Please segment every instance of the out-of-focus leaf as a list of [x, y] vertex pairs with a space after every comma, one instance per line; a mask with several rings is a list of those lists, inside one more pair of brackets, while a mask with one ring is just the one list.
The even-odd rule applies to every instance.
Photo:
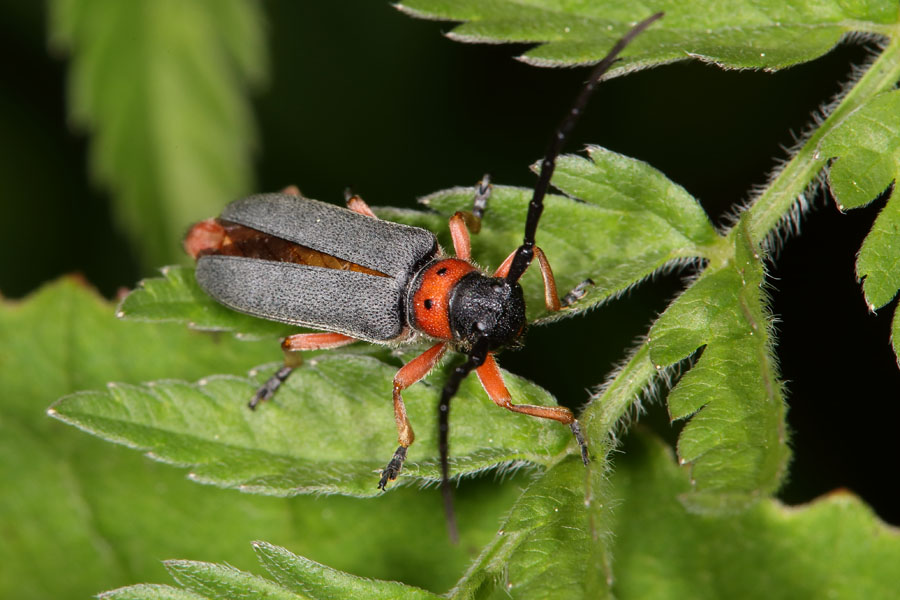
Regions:
[[246, 88], [261, 83], [266, 70], [263, 18], [258, 3], [247, 0], [210, 0], [183, 2], [176, 0], [54, 0], [49, 4], [51, 45], [70, 54], [69, 97], [71, 121], [92, 133], [91, 169], [97, 181], [112, 191], [118, 221], [129, 233], [146, 265], [168, 264], [180, 260], [180, 238], [189, 223], [217, 214], [223, 203], [248, 190], [252, 179], [250, 156], [255, 140]]
[[206, 597], [184, 590], [170, 586], [155, 584], [138, 584], [102, 593], [97, 596], [102, 600], [206, 600]]
[[406, 0], [397, 7], [414, 16], [463, 22], [447, 35], [462, 42], [489, 43], [517, 42], [541, 44], [521, 55], [522, 61], [541, 66], [558, 66], [598, 62], [631, 26], [658, 11], [665, 11], [665, 17], [636, 39], [623, 53], [623, 60], [611, 72], [614, 76], [634, 69], [692, 57], [730, 68], [752, 68], [777, 69], [814, 59], [829, 51], [843, 35], [853, 31], [888, 33], [887, 26], [897, 22], [896, 3], [891, 0], [825, 0], [817, 2], [782, 2], [777, 0], [729, 1], [703, 0], [688, 3], [675, 0], [658, 0], [636, 3], [625, 0], [594, 0], [575, 2], [536, 0], [524, 3], [513, 0]]
[[296, 555], [283, 548], [264, 542], [255, 542], [253, 546], [261, 563], [276, 581], [253, 575], [230, 566], [196, 561], [172, 560], [165, 562], [169, 572], [183, 589], [166, 586], [141, 584], [101, 594], [100, 598], [118, 600], [144, 599], [149, 600], [224, 600], [269, 598], [273, 600], [334, 600], [343, 598], [435, 600], [441, 597], [421, 589], [395, 582], [366, 579], [333, 569]]
[[689, 470], [676, 464], [668, 447], [648, 435], [632, 436], [623, 453], [616, 454], [616, 467], [611, 482], [619, 504], [615, 511], [617, 523], [613, 531], [615, 579], [613, 590], [617, 598], [674, 600], [688, 597], [701, 600], [727, 598], [735, 599], [860, 598], [876, 600], [895, 598], [897, 593], [895, 567], [900, 561], [900, 532], [880, 521], [864, 503], [847, 492], [838, 492], [805, 505], [790, 507], [768, 498], [741, 514], [718, 517], [690, 514], [676, 499], [692, 490]]
[[[610, 496], [617, 499], [614, 506], [605, 508], [614, 515], [612, 533], [606, 540], [615, 552], [614, 579], [584, 559], [597, 538], [586, 525], [585, 497], [576, 482], [584, 478], [584, 467], [572, 456], [547, 471], [524, 492], [497, 535], [448, 597], [453, 598], [602, 598], [614, 593], [616, 598], [707, 599], [856, 597], [879, 600], [896, 596], [895, 566], [900, 559], [900, 534], [877, 519], [857, 498], [841, 492], [800, 507], [788, 507], [768, 498], [741, 514], [716, 517], [688, 513], [676, 498], [692, 490], [689, 472], [676, 464], [667, 446], [647, 434], [631, 435], [610, 480]], [[311, 561], [266, 542], [255, 542], [256, 554], [277, 583], [222, 565], [173, 560], [166, 564], [179, 584], [197, 595], [181, 595], [175, 587], [142, 585], [115, 591], [101, 597], [168, 599], [271, 597], [278, 598], [436, 598], [426, 591], [395, 582], [363, 579]]]

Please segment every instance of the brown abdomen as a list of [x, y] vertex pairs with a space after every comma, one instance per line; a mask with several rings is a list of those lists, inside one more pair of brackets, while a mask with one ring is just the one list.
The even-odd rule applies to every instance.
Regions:
[[316, 250], [276, 237], [248, 227], [220, 219], [208, 219], [193, 226], [184, 240], [184, 247], [187, 253], [195, 259], [209, 255], [238, 256], [278, 262], [286, 262], [332, 269], [354, 271], [376, 276], [388, 277], [388, 275]]

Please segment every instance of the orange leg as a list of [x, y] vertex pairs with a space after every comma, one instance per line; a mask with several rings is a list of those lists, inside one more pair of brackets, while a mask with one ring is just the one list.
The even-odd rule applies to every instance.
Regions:
[[471, 243], [469, 234], [466, 223], [464, 212], [456, 212], [451, 218], [449, 222], [449, 227], [456, 256], [461, 259], [468, 261], [471, 257]]
[[[552, 312], [557, 311], [574, 303], [585, 295], [587, 287], [595, 284], [591, 279], [587, 279], [579, 284], [564, 297], [560, 301], [556, 284], [549, 261], [544, 253], [539, 247], [534, 246], [534, 254], [538, 261], [544, 283], [545, 297], [545, 307]], [[495, 277], [505, 277], [508, 273], [516, 253], [519, 250], [514, 250], [498, 268], [494, 274]]]
[[508, 273], [514, 258], [518, 250], [517, 248], [509, 255], [497, 269], [494, 274], [494, 277], [506, 277]]
[[485, 175], [482, 180], [478, 183], [473, 201], [472, 211], [458, 211], [450, 219], [449, 226], [455, 252], [457, 257], [468, 261], [471, 257], [471, 246], [469, 232], [476, 234], [480, 232], [481, 226], [481, 219], [486, 209], [487, 203], [492, 191], [489, 175]]
[[[548, 310], [554, 312], [560, 310], [561, 306], [555, 281], [549, 262], [540, 247], [534, 246], [534, 254], [538, 261], [544, 283], [545, 299], [545, 305]], [[498, 268], [494, 274], [495, 277], [505, 277], [508, 273], [514, 258], [518, 250], [514, 250], [504, 261]]]
[[330, 349], [348, 345], [358, 340], [346, 335], [337, 333], [314, 333], [298, 334], [286, 337], [282, 343], [282, 349], [286, 352], [293, 352], [326, 349]]
[[398, 438], [399, 446], [391, 460], [383, 471], [378, 487], [383, 490], [388, 482], [397, 478], [406, 457], [407, 448], [414, 442], [414, 433], [408, 418], [405, 405], [402, 399], [401, 392], [426, 376], [440, 359], [446, 350], [446, 344], [442, 342], [433, 346], [414, 359], [409, 362], [400, 369], [393, 380], [393, 399], [395, 419], [398, 432]]
[[357, 194], [353, 194], [349, 188], [345, 192], [345, 199], [348, 209], [354, 212], [377, 219], [377, 217], [366, 202]]
[[294, 185], [286, 186], [282, 191], [283, 194], [296, 196], [300, 196], [302, 195], [298, 187]]
[[287, 379], [290, 375], [302, 362], [299, 351], [337, 348], [352, 343], [357, 339], [341, 334], [335, 333], [309, 333], [292, 335], [284, 339], [282, 343], [282, 349], [285, 355], [285, 364], [258, 389], [249, 403], [249, 408], [254, 409], [261, 403], [272, 398], [277, 390]]
[[545, 295], [545, 305], [549, 311], [555, 312], [560, 310], [561, 306], [555, 281], [550, 264], [544, 253], [539, 247], [534, 246], [534, 254], [537, 259], [543, 280]]
[[581, 449], [582, 459], [586, 465], [588, 462], [587, 447], [578, 423], [573, 414], [568, 408], [530, 405], [516, 405], [511, 402], [511, 395], [506, 387], [501, 374], [492, 354], [488, 354], [484, 363], [476, 369], [476, 373], [488, 395], [495, 404], [511, 411], [540, 418], [556, 420], [564, 424], [569, 425]]

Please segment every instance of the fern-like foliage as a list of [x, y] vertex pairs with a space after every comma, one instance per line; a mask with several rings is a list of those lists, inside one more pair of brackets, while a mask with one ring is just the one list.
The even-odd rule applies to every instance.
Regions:
[[[889, 597], [900, 538], [878, 525], [858, 501], [837, 496], [792, 514], [770, 498], [784, 480], [789, 459], [784, 393], [775, 358], [777, 346], [765, 292], [767, 248], [822, 172], [841, 210], [856, 208], [886, 194], [887, 202], [859, 254], [856, 271], [872, 311], [886, 306], [900, 289], [900, 215], [891, 186], [900, 171], [900, 13], [894, 0], [791, 2], [768, 0], [627, 3], [483, 0], [411, 0], [400, 7], [412, 15], [462, 22], [449, 35], [463, 42], [535, 42], [522, 59], [541, 65], [576, 65], [598, 60], [630, 24], [659, 9], [668, 15], [635, 41], [611, 75], [679, 60], [699, 59], [727, 68], [778, 69], [821, 56], [845, 36], [879, 36], [885, 41], [877, 57], [800, 143], [791, 158], [731, 221], [716, 227], [686, 190], [647, 164], [592, 146], [586, 157], [562, 156], [552, 184], [565, 195], [548, 197], [538, 237], [564, 290], [589, 277], [597, 283], [582, 300], [553, 319], [589, 310], [672, 265], [693, 264], [696, 274], [620, 367], [592, 397], [581, 418], [595, 460], [585, 473], [576, 446], [559, 426], [496, 412], [472, 377], [463, 386], [452, 418], [454, 473], [467, 476], [491, 468], [530, 465], [534, 473], [496, 533], [449, 594], [452, 598], [495, 597], [551, 598], [658, 597], [676, 580], [692, 593], [712, 581], [720, 582], [712, 597], [741, 596], [751, 587], [786, 597], [817, 596], [836, 589], [865, 588], [869, 597]], [[119, 386], [65, 396], [52, 407], [51, 415], [108, 440], [146, 451], [155, 459], [189, 468], [193, 480], [277, 497], [321, 492], [355, 497], [375, 495], [375, 474], [395, 446], [388, 399], [397, 360], [382, 351], [318, 355], [288, 383], [276, 402], [252, 414], [241, 407], [263, 374]], [[177, 561], [166, 564], [179, 586], [135, 586], [107, 593], [112, 598], [325, 597], [431, 597], [432, 593], [392, 582], [359, 579], [260, 542], [255, 548], [272, 580], [213, 564]], [[120, 316], [138, 320], [182, 321], [195, 328], [260, 337], [284, 335], [284, 328], [225, 311], [200, 293], [187, 267], [146, 282], [119, 306]], [[608, 457], [620, 419], [676, 365], [687, 370], [666, 398], [672, 420], [685, 420], [674, 459], [654, 441], [640, 440], [618, 471], [610, 475]], [[498, 185], [473, 252], [480, 262], [496, 266], [519, 241], [531, 191]], [[432, 483], [438, 475], [433, 406], [444, 375], [440, 371], [406, 393], [410, 416], [419, 436], [397, 486]], [[381, 217], [437, 229], [471, 201], [472, 188], [455, 188], [427, 196], [428, 214], [382, 209]], [[548, 392], [508, 374], [514, 401], [553, 404]], [[540, 277], [533, 268], [523, 280], [531, 321], [543, 320]], [[868, 548], [876, 548], [878, 573], [858, 571]], [[767, 552], [766, 540], [788, 536], [791, 552]], [[415, 527], [400, 514], [387, 527]], [[75, 103], [76, 114], [92, 114], [85, 99]], [[655, 523], [645, 545], [641, 519]], [[760, 583], [746, 574], [776, 574]], [[839, 564], [828, 549], [841, 547]], [[815, 567], [834, 564], [828, 575]], [[894, 317], [896, 349], [900, 318]]]

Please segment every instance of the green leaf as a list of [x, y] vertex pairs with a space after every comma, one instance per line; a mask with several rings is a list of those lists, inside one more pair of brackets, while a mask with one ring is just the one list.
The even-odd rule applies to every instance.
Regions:
[[693, 285], [672, 304], [652, 327], [650, 335], [650, 357], [658, 369], [674, 364], [705, 345], [697, 364], [685, 375], [668, 396], [669, 416], [674, 420], [692, 417], [679, 436], [678, 449], [681, 460], [691, 466], [693, 489], [683, 497], [688, 506], [699, 511], [727, 511], [742, 507], [777, 489], [785, 472], [789, 453], [786, 443], [785, 410], [782, 390], [772, 352], [769, 315], [763, 290], [763, 268], [757, 248], [749, 241], [744, 220], [733, 232], [734, 256], [721, 266], [709, 266]]
[[382, 598], [418, 600], [431, 599], [436, 600], [441, 597], [421, 589], [395, 582], [366, 579], [333, 569], [296, 555], [283, 548], [264, 542], [254, 542], [253, 546], [261, 563], [276, 581], [270, 580], [244, 572], [227, 565], [181, 560], [166, 561], [166, 566], [172, 576], [184, 589], [161, 586], [137, 585], [103, 594], [99, 597], [117, 600], [146, 599], [223, 600], [269, 598], [276, 600], [335, 600], [345, 598], [363, 598], [376, 600]]
[[[596, 546], [606, 547], [610, 541], [604, 533], [609, 526], [610, 505], [606, 496], [587, 499], [583, 488], [585, 469], [579, 458], [571, 456], [546, 471], [533, 482], [514, 505], [499, 531], [450, 594], [450, 598], [490, 597], [553, 598], [608, 598], [610, 578], [593, 560]], [[226, 566], [184, 561], [169, 561], [166, 565], [180, 586], [208, 598], [260, 597], [265, 592], [276, 598], [336, 599], [341, 598], [437, 598], [433, 594], [400, 583], [360, 578], [295, 555], [283, 548], [264, 542], [253, 542], [258, 558], [278, 585]], [[603, 523], [595, 522], [596, 529], [591, 529], [588, 514], [591, 502], [596, 502], [605, 514]], [[605, 478], [603, 464], [590, 467]]]
[[[503, 482], [465, 480], [457, 492], [457, 509], [462, 545], [454, 547], [447, 539], [439, 493], [404, 487], [368, 500], [334, 496], [285, 499], [238, 493], [188, 482], [183, 472], [80, 432], [45, 416], [49, 402], [80, 389], [101, 387], [111, 378], [126, 388], [137, 382], [169, 377], [193, 380], [213, 372], [243, 374], [253, 365], [281, 358], [277, 343], [240, 342], [229, 336], [199, 334], [178, 324], [117, 321], [114, 307], [72, 277], [45, 287], [20, 302], [0, 300], [0, 478], [6, 489], [0, 496], [0, 598], [86, 598], [102, 590], [166, 577], [160, 560], [172, 557], [203, 559], [252, 570], [257, 563], [248, 542], [260, 536], [338, 568], [364, 576], [398, 579], [439, 592], [450, 588], [471, 559], [471, 550], [489, 542], [500, 516], [518, 496], [522, 478], [512, 477]], [[161, 585], [114, 593], [115, 598], [196, 598]], [[388, 390], [375, 407], [385, 413], [388, 438], [393, 430]], [[531, 420], [490, 406], [485, 409], [507, 417], [502, 428]], [[245, 408], [246, 398], [236, 398], [235, 410], [259, 417]], [[471, 407], [459, 401], [454, 412], [462, 417]], [[566, 429], [558, 427], [550, 434], [569, 441]], [[349, 425], [336, 415], [331, 428]], [[212, 421], [230, 418], [209, 411]]]
[[[588, 525], [584, 494], [578, 482], [583, 481], [584, 468], [575, 457], [569, 457], [540, 476], [515, 504], [502, 528], [448, 597], [453, 598], [602, 598], [614, 593], [617, 598], [814, 598], [830, 596], [881, 599], [896, 596], [894, 567], [900, 559], [900, 534], [878, 520], [861, 501], [847, 493], [836, 493], [805, 506], [789, 507], [767, 498], [741, 514], [722, 517], [699, 516], [686, 511], [676, 498], [691, 490], [690, 475], [675, 463], [668, 448], [657, 439], [645, 434], [631, 436], [611, 478], [609, 497], [618, 498], [615, 510], [604, 509], [614, 515], [611, 533], [604, 540], [615, 552], [615, 579], [584, 559], [599, 540]], [[363, 579], [298, 556], [271, 543], [254, 542], [257, 555], [276, 583], [221, 565], [174, 560], [166, 564], [178, 583], [201, 596], [179, 596], [165, 586], [133, 586], [100, 597], [127, 598], [225, 598], [258, 597], [331, 599], [340, 598], [435, 598], [427, 592], [401, 583]], [[164, 591], [166, 595], [140, 594], [137, 590]]]
[[[704, 256], [717, 240], [717, 235], [699, 204], [682, 188], [645, 163], [596, 147], [589, 147], [590, 160], [574, 156], [560, 157], [552, 183], [572, 198], [550, 195], [545, 198], [545, 207], [537, 237], [552, 266], [561, 295], [590, 277], [595, 283], [575, 306], [550, 316], [548, 320], [585, 311], [643, 279], [670, 261]], [[482, 264], [498, 265], [522, 242], [523, 226], [532, 190], [495, 185], [480, 235], [472, 236], [473, 254]], [[471, 208], [472, 188], [455, 188], [431, 194], [421, 202], [448, 217], [456, 211]], [[529, 318], [548, 317], [543, 298], [543, 289], [538, 268], [531, 268], [523, 279]]]
[[856, 208], [868, 204], [886, 189], [900, 174], [900, 91], [895, 90], [877, 95], [852, 113], [828, 133], [819, 146], [819, 159], [835, 158], [830, 167], [828, 174], [829, 184], [841, 210]]
[[[209, 377], [196, 384], [163, 380], [139, 386], [111, 384], [104, 392], [80, 392], [61, 399], [52, 409], [53, 416], [106, 439], [150, 452], [156, 460], [193, 468], [190, 477], [196, 481], [271, 495], [288, 496], [307, 493], [337, 493], [360, 497], [380, 495], [375, 483], [396, 448], [396, 429], [390, 402], [392, 383], [397, 368], [371, 357], [329, 351], [305, 362], [279, 391], [277, 400], [251, 412], [245, 405], [271, 370], [249, 380], [231, 376]], [[520, 417], [498, 409], [490, 402], [474, 377], [463, 384], [451, 420], [454, 474], [470, 474], [519, 459], [543, 465], [565, 449], [572, 435], [556, 423]], [[404, 402], [418, 437], [398, 481], [406, 483], [439, 480], [436, 415], [439, 386], [423, 384], [404, 390]], [[506, 374], [505, 379], [516, 403], [553, 404], [549, 394], [522, 379]]]
[[[578, 457], [571, 456], [546, 471], [526, 490], [514, 505], [494, 540], [485, 549], [453, 591], [451, 598], [489, 597], [504, 598], [609, 598], [609, 563], [607, 535], [611, 510], [607, 497], [603, 493], [592, 497], [585, 492], [585, 467]], [[587, 477], [606, 478], [603, 459], [588, 466]], [[602, 519], [592, 521], [590, 514], [593, 508], [598, 509]]]
[[243, 572], [231, 566], [183, 560], [170, 560], [165, 563], [167, 569], [177, 583], [188, 591], [199, 595], [204, 598], [225, 600], [240, 599], [270, 598], [274, 600], [302, 600], [311, 597], [306, 595], [299, 595], [283, 588], [277, 584], [258, 576]]
[[[271, 371], [267, 369], [252, 380], [230, 376], [210, 377], [195, 384], [165, 380], [139, 386], [110, 384], [105, 392], [81, 392], [65, 397], [53, 406], [52, 413], [55, 417], [108, 440], [150, 452], [153, 458], [172, 464], [191, 467], [191, 480], [281, 497], [310, 493], [335, 493], [361, 497], [378, 495], [377, 478], [396, 448], [396, 428], [390, 402], [392, 383], [397, 368], [370, 357], [330, 351], [306, 362], [279, 391], [277, 400], [251, 412], [246, 404]], [[462, 386], [451, 420], [454, 474], [470, 474], [502, 464], [522, 460], [543, 465], [565, 449], [571, 435], [556, 423], [524, 418], [500, 410], [488, 400], [476, 379], [470, 377]], [[421, 384], [404, 391], [403, 395], [417, 438], [398, 482], [433, 481], [439, 479], [436, 433], [438, 386]], [[522, 379], [506, 374], [506, 383], [517, 403], [552, 405], [549, 394]]]
[[[852, 113], [825, 136], [819, 148], [820, 159], [834, 158], [828, 173], [829, 185], [841, 210], [856, 208], [867, 205], [900, 178], [900, 91], [896, 90], [879, 94]], [[857, 258], [856, 275], [863, 283], [863, 291], [869, 310], [873, 312], [889, 303], [900, 289], [900, 197], [890, 189], [887, 194], [887, 200], [863, 243]], [[900, 357], [896, 335], [892, 335], [895, 355]]]
[[436, 595], [401, 583], [371, 580], [344, 573], [291, 553], [285, 549], [265, 542], [258, 541], [252, 544], [260, 561], [273, 578], [286, 588], [300, 594], [305, 594], [317, 600], [348, 598], [387, 599], [401, 598], [413, 600], [418, 599], [438, 599]]
[[900, 310], [895, 310], [894, 316], [892, 320], [891, 341], [895, 356], [898, 357], [898, 367], [900, 367]]
[[632, 436], [622, 452], [616, 455], [616, 469], [611, 478], [615, 496], [620, 499], [613, 539], [616, 578], [613, 588], [617, 598], [692, 599], [751, 599], [844, 598], [887, 599], [896, 597], [896, 565], [900, 563], [900, 533], [880, 520], [856, 496], [840, 491], [805, 505], [790, 507], [768, 498], [742, 514], [714, 517], [689, 514], [676, 498], [692, 489], [689, 473], [675, 463], [668, 447], [648, 435]]
[[857, 277], [863, 281], [863, 291], [870, 310], [874, 311], [884, 306], [894, 298], [900, 288], [900, 197], [893, 193], [875, 221], [860, 250], [856, 265]]
[[[823, 140], [820, 147], [820, 159], [834, 158], [829, 170], [829, 184], [841, 210], [866, 206], [900, 177], [900, 90], [880, 94], [855, 111], [831, 131]], [[862, 279], [866, 301], [872, 311], [885, 306], [900, 290], [900, 203], [895, 194], [890, 194], [886, 205], [877, 218], [859, 253], [856, 268], [858, 278]]]
[[897, 22], [896, 3], [891, 0], [825, 0], [817, 2], [780, 2], [772, 0], [722, 2], [707, 0], [688, 3], [662, 0], [640, 4], [617, 1], [560, 2], [553, 0], [536, 0], [526, 3], [509, 0], [407, 0], [397, 7], [414, 16], [465, 22], [449, 32], [448, 37], [464, 42], [491, 43], [513, 42], [541, 44], [522, 55], [522, 61], [541, 66], [558, 66], [598, 62], [625, 32], [638, 21], [658, 11], [666, 11], [666, 17], [640, 36], [624, 51], [622, 61], [611, 71], [612, 75], [621, 74], [635, 69], [692, 57], [730, 68], [754, 68], [777, 69], [814, 59], [829, 51], [843, 35], [853, 31], [887, 33], [887, 26]]
[[[598, 146], [587, 146], [589, 160], [574, 155], [560, 156], [553, 184], [571, 197], [579, 198], [595, 206], [641, 221], [642, 228], [664, 239], [651, 245], [672, 245], [671, 254], [696, 252], [695, 248], [715, 243], [718, 237], [708, 217], [698, 202], [682, 187], [669, 180], [663, 173], [644, 162], [619, 154]], [[636, 244], [635, 240], [623, 236], [622, 242]], [[620, 227], [626, 228], [633, 223], [626, 222]]]
[[167, 264], [179, 260], [180, 239], [188, 224], [217, 213], [223, 202], [249, 190], [252, 177], [250, 155], [255, 141], [246, 89], [264, 79], [266, 58], [262, 15], [258, 4], [247, 0], [209, 0], [189, 3], [176, 0], [55, 0], [50, 3], [50, 37], [53, 46], [70, 54], [69, 100], [71, 121], [92, 133], [91, 170], [96, 180], [114, 193], [117, 220], [139, 244], [139, 253], [147, 265]]
[[97, 596], [102, 600], [206, 600], [206, 597], [195, 593], [164, 585], [146, 584], [140, 584], [102, 593]]

